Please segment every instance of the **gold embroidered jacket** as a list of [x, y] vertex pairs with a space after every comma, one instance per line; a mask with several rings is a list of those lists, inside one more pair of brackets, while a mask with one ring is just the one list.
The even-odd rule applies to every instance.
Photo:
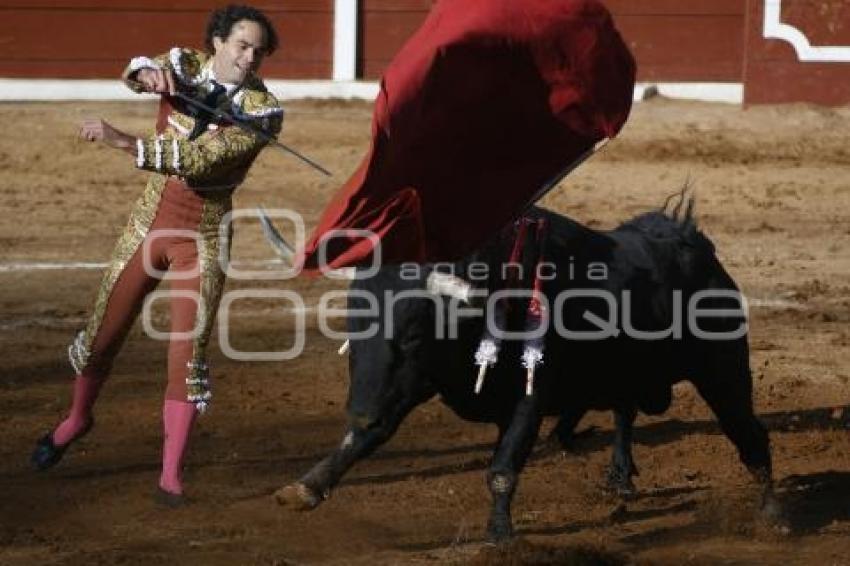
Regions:
[[[175, 102], [163, 95], [157, 127], [157, 133], [137, 140], [137, 166], [148, 171], [181, 177], [190, 186], [197, 188], [221, 189], [232, 188], [241, 182], [251, 164], [265, 144], [261, 138], [232, 125], [212, 123], [196, 139], [188, 140], [197, 120], [192, 115], [192, 108]], [[166, 68], [172, 70], [179, 90], [190, 90], [202, 97], [212, 91], [212, 56], [192, 49], [175, 47], [165, 54], [153, 58], [139, 57], [132, 59], [122, 76], [128, 87], [137, 92], [142, 92], [142, 86], [135, 78], [135, 73], [144, 68]], [[279, 133], [284, 113], [276, 99], [256, 76], [251, 75], [240, 85], [232, 88], [215, 104], [218, 108], [275, 136]]]

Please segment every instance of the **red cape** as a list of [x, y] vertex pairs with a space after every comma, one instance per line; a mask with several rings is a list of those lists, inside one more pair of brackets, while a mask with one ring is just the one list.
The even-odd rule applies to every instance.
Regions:
[[323, 247], [329, 269], [371, 262], [375, 240], [356, 235], [337, 236], [322, 243], [332, 231], [350, 229], [371, 231], [380, 239], [382, 263], [449, 261], [458, 259], [479, 246], [520, 213], [532, 196], [601, 139], [616, 135], [626, 121], [631, 107], [635, 77], [635, 62], [603, 5], [595, 0], [438, 0], [423, 24], [392, 61], [383, 76], [374, 111], [371, 149], [357, 170], [332, 199], [299, 259], [307, 273], [318, 268]]

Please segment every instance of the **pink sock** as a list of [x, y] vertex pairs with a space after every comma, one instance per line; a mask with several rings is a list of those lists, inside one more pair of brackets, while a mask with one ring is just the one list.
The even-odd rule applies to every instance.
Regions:
[[73, 397], [69, 416], [56, 428], [52, 435], [54, 443], [58, 446], [63, 446], [72, 441], [84, 428], [90, 419], [93, 406], [100, 390], [103, 380], [82, 375], [77, 375], [74, 380]]
[[171, 400], [165, 400], [163, 408], [164, 440], [163, 444], [162, 471], [159, 484], [163, 490], [177, 494], [182, 494], [183, 490], [181, 482], [183, 462], [190, 434], [197, 411], [193, 403]]

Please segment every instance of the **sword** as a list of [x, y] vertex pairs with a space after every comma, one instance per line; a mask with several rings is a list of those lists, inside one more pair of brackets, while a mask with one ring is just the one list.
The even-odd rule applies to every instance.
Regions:
[[228, 113], [208, 105], [181, 92], [176, 92], [173, 96], [183, 101], [209, 113], [217, 118], [231, 123], [243, 130], [249, 133], [256, 135], [266, 142], [292, 155], [317, 170], [328, 176], [332, 176], [332, 173], [314, 161], [304, 155], [280, 142], [276, 138], [260, 128], [245, 122]]
[[524, 214], [540, 200], [553, 189], [570, 173], [578, 167], [593, 155], [605, 147], [611, 139], [606, 137], [595, 144], [583, 153], [574, 161], [569, 164], [535, 193], [521, 210], [520, 215]]

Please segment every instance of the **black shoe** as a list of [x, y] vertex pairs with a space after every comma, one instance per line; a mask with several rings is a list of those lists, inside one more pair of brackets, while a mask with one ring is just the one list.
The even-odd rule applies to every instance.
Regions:
[[161, 506], [173, 509], [182, 507], [188, 504], [187, 498], [182, 494], [178, 494], [170, 492], [158, 486], [154, 496], [154, 502]]
[[89, 420], [82, 430], [66, 444], [58, 447], [54, 442], [52, 432], [48, 433], [37, 441], [35, 450], [33, 452], [30, 460], [32, 464], [37, 470], [42, 471], [49, 469], [56, 465], [62, 458], [65, 452], [70, 445], [87, 434], [92, 429], [94, 422], [93, 418]]

